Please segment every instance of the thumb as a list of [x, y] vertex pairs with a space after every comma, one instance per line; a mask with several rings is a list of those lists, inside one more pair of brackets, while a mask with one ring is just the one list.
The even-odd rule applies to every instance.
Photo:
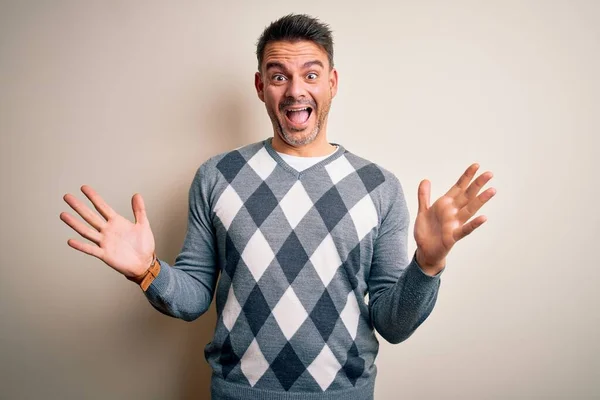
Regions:
[[147, 224], [148, 222], [145, 206], [142, 196], [138, 192], [132, 196], [132, 207], [136, 223]]
[[420, 213], [425, 211], [429, 208], [430, 204], [430, 194], [431, 184], [429, 180], [424, 180], [420, 182], [418, 189], [418, 212]]

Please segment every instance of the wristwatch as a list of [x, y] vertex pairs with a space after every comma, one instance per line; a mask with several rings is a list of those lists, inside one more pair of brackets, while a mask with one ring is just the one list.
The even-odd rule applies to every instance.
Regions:
[[155, 253], [153, 253], [153, 258], [150, 267], [142, 274], [135, 277], [126, 277], [127, 279], [136, 283], [140, 285], [140, 286], [144, 292], [146, 291], [153, 281], [158, 275], [160, 271], [160, 263]]

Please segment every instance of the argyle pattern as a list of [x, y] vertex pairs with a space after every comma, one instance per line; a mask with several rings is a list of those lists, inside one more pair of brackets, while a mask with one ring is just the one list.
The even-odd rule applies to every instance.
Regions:
[[[214, 205], [215, 223], [225, 238], [223, 271], [217, 294], [217, 311], [219, 318], [211, 351], [207, 351], [209, 361], [224, 379], [260, 388], [290, 391], [323, 391], [354, 386], [365, 371], [365, 359], [361, 357], [358, 345], [374, 348], [374, 336], [364, 301], [365, 286], [360, 263], [361, 241], [371, 242], [373, 233], [379, 222], [379, 217], [372, 194], [386, 179], [380, 168], [342, 149], [337, 150], [339, 154], [300, 173], [293, 170], [269, 147], [255, 145], [226, 154], [215, 166], [225, 184]], [[357, 339], [359, 327], [368, 340], [366, 344]]]
[[212, 368], [211, 392], [214, 399], [252, 399], [359, 400], [372, 399], [376, 373], [375, 360], [379, 347], [374, 328], [390, 343], [398, 343], [408, 338], [429, 315], [436, 302], [440, 278], [425, 275], [414, 258], [409, 262], [407, 251], [408, 212], [399, 181], [392, 173], [344, 149], [341, 145], [335, 153], [302, 172], [297, 171], [287, 164], [271, 146], [271, 138], [211, 158], [200, 166], [190, 188], [188, 226], [183, 248], [172, 266], [160, 259], [161, 271], [144, 293], [154, 308], [167, 315], [191, 322], [207, 311], [214, 296], [217, 310], [217, 320], [213, 339], [205, 348], [205, 356]]

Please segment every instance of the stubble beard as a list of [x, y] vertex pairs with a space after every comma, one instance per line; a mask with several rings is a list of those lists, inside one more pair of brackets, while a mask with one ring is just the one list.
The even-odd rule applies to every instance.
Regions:
[[[307, 135], [298, 137], [297, 133], [304, 131], [302, 130], [293, 130], [289, 132], [285, 130], [277, 115], [271, 115], [275, 113], [269, 112], [273, 124], [280, 137], [287, 143], [292, 146], [304, 146], [313, 142], [319, 135], [321, 128], [325, 124], [331, 105], [331, 98], [323, 105], [323, 109], [319, 108], [316, 123], [312, 131]], [[282, 118], [286, 118], [284, 112]], [[313, 107], [313, 112], [315, 112], [315, 107]]]

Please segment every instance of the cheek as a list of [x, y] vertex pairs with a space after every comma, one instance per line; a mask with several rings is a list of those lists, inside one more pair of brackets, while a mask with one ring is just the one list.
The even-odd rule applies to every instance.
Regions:
[[279, 114], [279, 99], [271, 93], [267, 94], [267, 92], [265, 92], [264, 102], [266, 107], [269, 114], [273, 116], [278, 116]]
[[321, 84], [315, 86], [311, 91], [311, 95], [317, 99], [327, 99], [330, 97], [331, 93], [331, 88], [328, 83], [319, 83]]
[[278, 109], [278, 105], [280, 101], [281, 97], [278, 90], [276, 90], [276, 88], [271, 87], [265, 89], [264, 94], [265, 103], [270, 107], [273, 108]]
[[320, 105], [328, 101], [330, 97], [330, 92], [328, 87], [318, 87], [320, 88], [316, 88], [310, 92], [310, 95], [315, 102]]

